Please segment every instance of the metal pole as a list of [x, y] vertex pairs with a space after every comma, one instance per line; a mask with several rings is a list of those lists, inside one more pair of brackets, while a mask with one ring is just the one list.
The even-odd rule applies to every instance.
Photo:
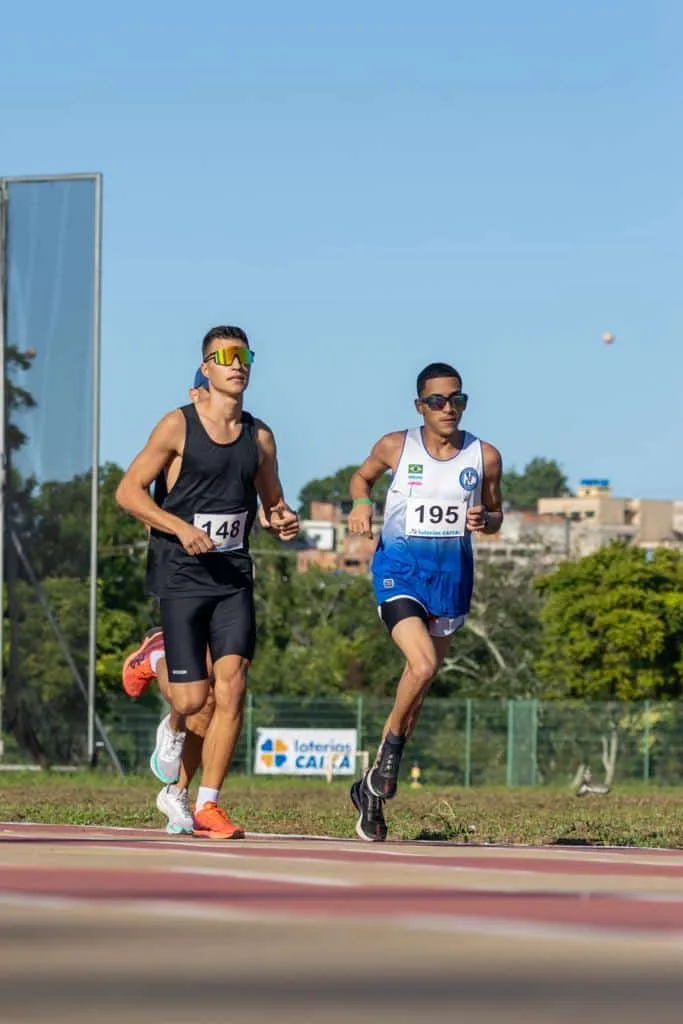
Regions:
[[0, 377], [1, 383], [0, 436], [0, 759], [4, 753], [3, 724], [4, 698], [4, 594], [5, 495], [5, 476], [6, 470], [5, 447], [5, 428], [7, 412], [7, 401], [5, 371], [5, 351], [6, 345], [5, 322], [6, 300], [6, 219], [7, 191], [5, 180], [0, 180]]
[[93, 767], [96, 759], [95, 729], [97, 630], [98, 537], [99, 507], [100, 410], [100, 360], [101, 338], [101, 255], [102, 233], [102, 174], [97, 174], [94, 180], [94, 207], [93, 304], [92, 339], [93, 353], [92, 376], [92, 408], [91, 439], [92, 446], [90, 560], [89, 652], [88, 656], [87, 743], [88, 762]]
[[538, 699], [534, 698], [532, 701], [532, 718], [531, 741], [531, 785], [537, 785], [537, 761], [538, 739]]
[[363, 696], [358, 694], [356, 705], [356, 720], [357, 742], [357, 750], [360, 751], [363, 749]]
[[643, 775], [644, 781], [648, 782], [650, 778], [650, 712], [651, 704], [650, 700], [646, 700], [644, 712], [644, 738]]
[[245, 722], [246, 726], [246, 774], [250, 777], [253, 773], [253, 693], [248, 688], [246, 696]]
[[514, 747], [514, 702], [508, 699], [508, 720], [507, 743], [506, 783], [509, 788], [513, 783], [513, 769]]
[[472, 711], [472, 698], [466, 698], [466, 715], [465, 754], [465, 776], [464, 783], [468, 789], [471, 785], [471, 755]]

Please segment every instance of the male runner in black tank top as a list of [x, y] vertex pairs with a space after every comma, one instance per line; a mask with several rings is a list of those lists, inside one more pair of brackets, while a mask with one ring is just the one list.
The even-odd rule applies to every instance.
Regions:
[[[210, 382], [209, 397], [199, 411], [192, 405], [171, 412], [161, 420], [123, 478], [115, 494], [119, 504], [151, 528], [149, 575], [159, 598], [173, 708], [159, 759], [166, 779], [179, 770], [184, 716], [197, 712], [206, 702], [210, 684], [206, 664], [207, 645], [214, 663], [216, 709], [204, 739], [202, 781], [193, 815], [195, 834], [238, 839], [242, 834], [216, 802], [239, 736], [248, 667], [254, 653], [255, 637], [252, 564], [248, 551], [248, 537], [255, 518], [259, 496], [271, 530], [284, 540], [293, 539], [299, 531], [298, 516], [286, 505], [278, 475], [275, 439], [267, 426], [242, 410], [242, 396], [248, 384], [252, 356], [246, 334], [238, 327], [217, 327], [208, 332], [202, 343], [202, 370]], [[158, 506], [148, 492], [148, 488], [164, 469], [168, 491]]]

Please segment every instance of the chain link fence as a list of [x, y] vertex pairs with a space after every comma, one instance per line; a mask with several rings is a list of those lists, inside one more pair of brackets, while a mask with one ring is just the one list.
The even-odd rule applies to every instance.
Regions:
[[[606, 775], [618, 782], [635, 781], [669, 784], [683, 783], [683, 703], [589, 703], [578, 701], [435, 699], [425, 701], [416, 731], [406, 750], [402, 769], [406, 778], [417, 764], [422, 782], [463, 786], [494, 785], [522, 786], [571, 784], [585, 768], [590, 770], [596, 782], [602, 782]], [[391, 701], [354, 696], [307, 699], [248, 693], [244, 726], [232, 770], [249, 775], [254, 769], [256, 728], [265, 726], [315, 728], [356, 728], [358, 735], [358, 749], [374, 754]], [[108, 736], [126, 772], [147, 771], [160, 715], [130, 704], [110, 716], [107, 723]]]

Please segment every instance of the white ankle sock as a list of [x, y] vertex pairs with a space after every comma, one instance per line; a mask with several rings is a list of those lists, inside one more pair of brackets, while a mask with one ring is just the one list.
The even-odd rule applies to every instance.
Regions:
[[219, 790], [211, 788], [200, 786], [198, 790], [196, 802], [196, 808], [201, 809], [205, 803], [209, 802], [218, 803], [218, 798]]
[[160, 650], [156, 650], [151, 653], [149, 658], [150, 666], [152, 673], [156, 674], [159, 661], [165, 658], [165, 650], [164, 649]]

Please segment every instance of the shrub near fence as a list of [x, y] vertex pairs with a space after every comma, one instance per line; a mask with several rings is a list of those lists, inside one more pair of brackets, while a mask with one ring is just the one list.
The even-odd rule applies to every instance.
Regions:
[[[683, 781], [683, 703], [589, 703], [578, 701], [427, 699], [405, 755], [402, 772], [407, 779], [412, 765], [420, 765], [422, 782], [463, 786], [569, 784], [582, 764], [591, 768], [596, 781], [604, 777], [603, 758], [615, 755], [615, 781], [648, 781], [671, 784]], [[358, 729], [358, 748], [374, 754], [391, 701], [369, 699], [356, 695], [305, 699], [250, 693], [246, 702], [244, 727], [232, 769], [247, 775], [253, 771], [256, 731], [259, 726], [342, 728]], [[158, 716], [135, 706], [122, 708], [106, 722], [110, 738], [127, 771], [148, 771], [149, 756], [154, 745]]]

